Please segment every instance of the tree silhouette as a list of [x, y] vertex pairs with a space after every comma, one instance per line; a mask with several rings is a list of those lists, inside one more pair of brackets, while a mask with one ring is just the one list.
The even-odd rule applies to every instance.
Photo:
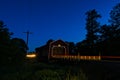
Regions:
[[116, 55], [120, 55], [119, 53], [120, 53], [119, 49], [120, 51], [120, 48], [117, 46], [120, 46], [120, 3], [119, 3], [115, 6], [114, 6], [110, 13], [110, 20], [109, 18], [110, 25], [105, 25], [101, 26], [100, 30], [101, 36], [101, 41], [99, 45], [99, 47], [101, 50], [102, 55], [112, 55], [112, 56]]
[[106, 56], [110, 55], [113, 56], [120, 55], [119, 53], [120, 53], [119, 49], [120, 51], [120, 48], [117, 46], [120, 46], [120, 3], [118, 3], [118, 4], [114, 6], [112, 10], [110, 12], [110, 20], [109, 18], [110, 25], [106, 25], [106, 24], [102, 26], [101, 25], [100, 32], [101, 35], [100, 40], [101, 42], [98, 44], [100, 51], [102, 55], [108, 55]]
[[10, 33], [8, 29], [7, 30], [6, 26], [3, 21], [0, 21], [0, 56], [1, 54], [0, 59], [1, 64], [5, 63], [5, 62], [9, 61], [10, 57], [9, 55], [10, 51], [9, 53], [10, 49], [10, 37], [12, 33]]
[[102, 16], [99, 14], [98, 13], [94, 8], [93, 10], [87, 11], [86, 14], [87, 18], [86, 19], [86, 29], [87, 31], [85, 43], [86, 41], [87, 45], [85, 48], [89, 51], [87, 52], [92, 54], [90, 55], [94, 54], [92, 55], [96, 55], [97, 51], [96, 52], [97, 48], [96, 43], [97, 43], [99, 38], [98, 39], [98, 35], [100, 24], [100, 23], [96, 20]]
[[65, 42], [68, 43], [69, 47], [69, 54], [72, 55], [76, 55], [77, 54], [76, 51], [76, 44], [75, 46], [74, 42]]
[[110, 18], [109, 23], [110, 21], [113, 32], [113, 36], [115, 37], [119, 36], [120, 38], [120, 3], [118, 3], [118, 4], [114, 6], [110, 13]]
[[28, 48], [24, 40], [18, 38], [14, 38], [12, 39], [11, 40], [11, 50], [12, 54], [11, 58], [12, 56], [12, 61], [17, 63], [18, 61], [19, 63], [24, 61], [26, 56], [27, 50]]
[[12, 40], [11, 35], [14, 33], [9, 32], [9, 30], [10, 29], [6, 28], [6, 24], [5, 26], [3, 21], [0, 21], [0, 56], [1, 54], [0, 58], [0, 62], [3, 66], [3, 64], [6, 65], [7, 65], [15, 63], [15, 64], [18, 63], [22, 62], [23, 58], [25, 58], [27, 48], [28, 48], [24, 41], [24, 40], [17, 38], [13, 38]]
[[109, 25], [105, 25], [107, 24], [103, 25], [102, 25], [99, 31], [100, 35], [101, 33], [100, 37], [100, 41], [108, 40], [109, 39], [113, 36], [113, 31], [111, 26]]
[[82, 40], [84, 41], [79, 42], [76, 44], [77, 52], [79, 55], [89, 55], [88, 52], [89, 54], [89, 50], [88, 45], [86, 40]]
[[90, 45], [91, 45], [95, 44], [98, 38], [97, 34], [99, 30], [99, 27], [100, 23], [96, 20], [102, 16], [99, 14], [98, 13], [94, 8], [93, 10], [87, 11], [86, 14], [87, 18], [86, 19], [86, 28], [87, 32], [86, 39]]

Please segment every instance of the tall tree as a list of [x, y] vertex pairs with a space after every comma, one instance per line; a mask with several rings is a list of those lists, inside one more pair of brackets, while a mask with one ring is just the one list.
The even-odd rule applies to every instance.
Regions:
[[5, 44], [9, 43], [11, 34], [13, 33], [9, 32], [8, 28], [6, 28], [6, 26], [3, 21], [0, 21], [0, 44], [3, 45], [1, 44]]
[[100, 32], [101, 30], [102, 35], [101, 36], [102, 42], [98, 45], [100, 45], [101, 51], [103, 55], [113, 55], [111, 56], [116, 55], [120, 55], [119, 53], [120, 53], [119, 49], [120, 51], [120, 48], [117, 46], [120, 46], [120, 3], [118, 3], [118, 4], [114, 6], [112, 10], [110, 12], [110, 20], [109, 18], [110, 25], [104, 25], [102, 26]]
[[116, 55], [120, 55], [119, 53], [120, 53], [119, 49], [120, 51], [120, 48], [117, 46], [120, 46], [120, 3], [118, 3], [118, 4], [114, 6], [112, 10], [110, 12], [110, 20], [109, 18], [110, 25], [103, 25], [101, 28], [101, 33], [102, 33], [101, 37], [102, 41], [100, 45], [101, 51], [103, 54], [104, 55], [113, 55], [111, 56]]
[[97, 35], [99, 28], [100, 23], [96, 20], [102, 16], [99, 14], [98, 13], [94, 8], [93, 10], [91, 10], [87, 12], [86, 13], [87, 18], [86, 19], [86, 28], [87, 32], [86, 39], [88, 42], [89, 44], [90, 42], [90, 46], [91, 45], [95, 44], [98, 38]]
[[119, 36], [120, 38], [120, 3], [118, 3], [118, 4], [114, 6], [110, 13], [110, 18], [109, 23], [110, 21], [113, 32], [113, 37], [118, 37]]
[[94, 8], [93, 10], [87, 11], [86, 14], [87, 18], [86, 19], [86, 28], [87, 32], [86, 36], [86, 40], [87, 46], [83, 49], [87, 49], [89, 51], [86, 53], [90, 53], [92, 55], [98, 55], [98, 53], [96, 43], [97, 43], [99, 38], [98, 39], [98, 35], [100, 24], [97, 20], [99, 19], [97, 18], [101, 18], [101, 16]]
[[0, 21], [0, 64], [5, 65], [11, 64], [15, 62], [18, 63], [20, 63], [23, 59], [24, 57], [25, 59], [26, 51], [28, 48], [24, 41], [24, 40], [18, 38], [14, 38], [12, 39], [11, 37], [12, 33], [8, 31], [10, 30], [7, 28], [6, 29], [6, 24], [5, 26], [3, 21]]
[[7, 63], [5, 62], [9, 61], [9, 60], [10, 56], [9, 58], [10, 44], [10, 38], [11, 34], [8, 29], [7, 27], [6, 29], [6, 26], [3, 21], [0, 21], [0, 56], [1, 54], [0, 59], [1, 65], [3, 63]]

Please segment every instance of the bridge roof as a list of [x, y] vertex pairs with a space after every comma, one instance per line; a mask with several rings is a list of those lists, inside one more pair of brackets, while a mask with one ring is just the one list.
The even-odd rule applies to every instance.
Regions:
[[53, 45], [58, 45], [58, 44], [66, 46], [68, 46], [68, 44], [62, 40], [59, 39], [59, 40], [54, 41], [50, 43], [51, 47]]

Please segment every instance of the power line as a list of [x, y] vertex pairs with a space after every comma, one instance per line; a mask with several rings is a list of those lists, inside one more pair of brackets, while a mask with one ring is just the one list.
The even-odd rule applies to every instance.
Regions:
[[28, 47], [28, 45], [29, 38], [29, 34], [32, 34], [33, 33], [29, 31], [25, 31], [27, 32], [22, 32], [26, 34], [26, 43]]

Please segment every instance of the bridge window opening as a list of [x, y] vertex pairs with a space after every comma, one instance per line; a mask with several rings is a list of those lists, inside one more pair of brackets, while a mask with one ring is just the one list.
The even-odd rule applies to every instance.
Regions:
[[64, 46], [55, 46], [57, 47], [53, 47], [52, 51], [52, 55], [65, 55], [66, 51]]

